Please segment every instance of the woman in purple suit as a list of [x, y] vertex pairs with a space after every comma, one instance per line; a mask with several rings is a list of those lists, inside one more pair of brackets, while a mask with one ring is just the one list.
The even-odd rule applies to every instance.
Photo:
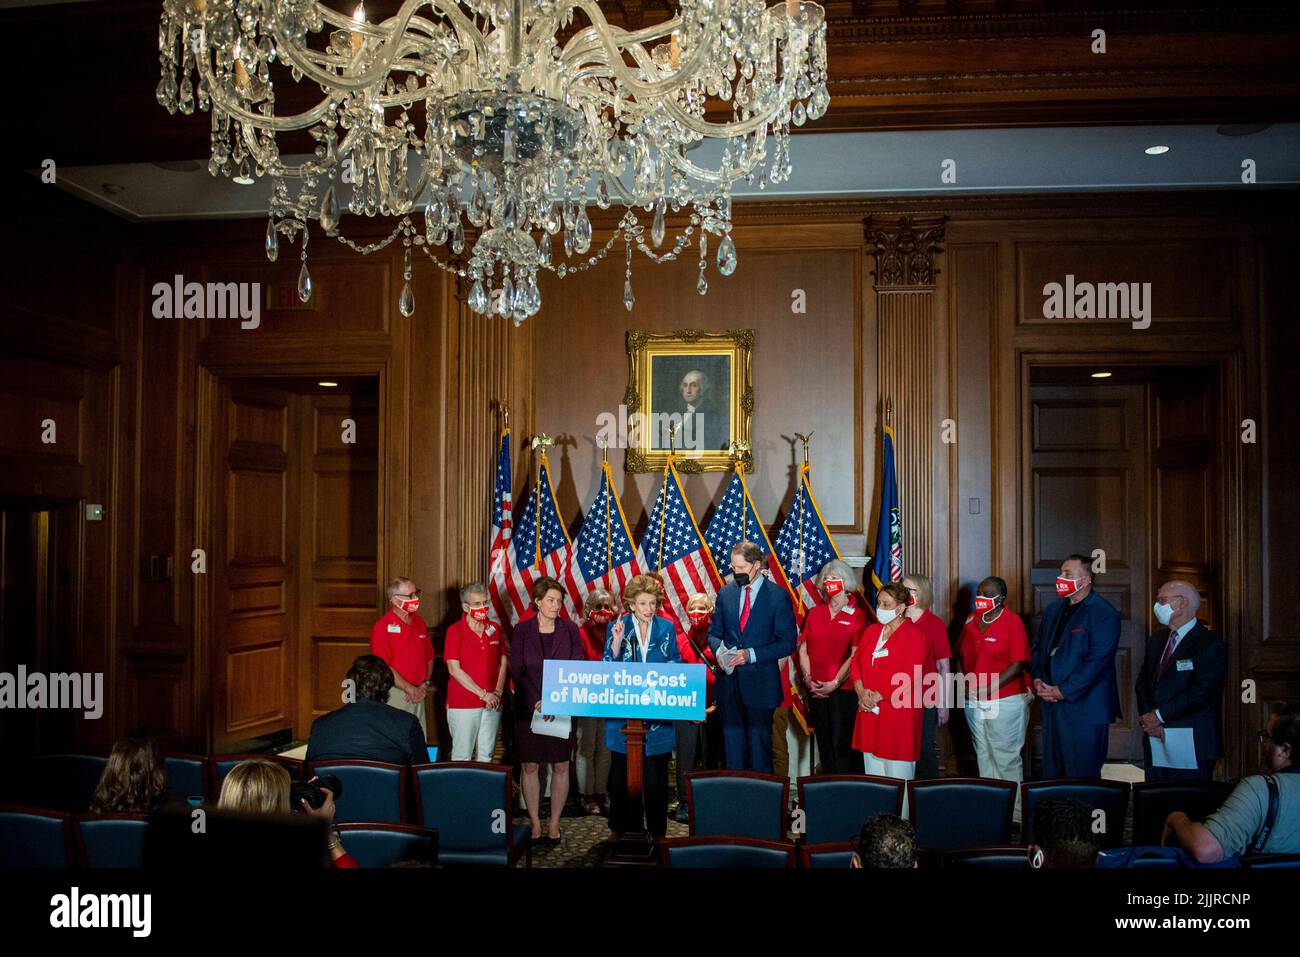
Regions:
[[[559, 823], [569, 790], [569, 762], [572, 745], [572, 731], [567, 738], [537, 734], [531, 730], [534, 713], [542, 710], [543, 661], [556, 659], [585, 660], [585, 652], [578, 626], [561, 616], [565, 593], [562, 585], [555, 578], [542, 577], [533, 584], [532, 595], [536, 616], [519, 622], [514, 628], [509, 657], [509, 672], [514, 686], [515, 704], [515, 751], [522, 765], [521, 782], [532, 826], [533, 841], [545, 845], [554, 845], [560, 842]], [[542, 762], [551, 764], [551, 809], [548, 835], [543, 839], [539, 814], [540, 798], [539, 768]]]

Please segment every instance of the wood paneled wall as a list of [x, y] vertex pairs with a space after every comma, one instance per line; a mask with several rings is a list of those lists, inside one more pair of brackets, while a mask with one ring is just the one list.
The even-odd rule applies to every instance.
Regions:
[[[188, 572], [192, 548], [214, 548], [213, 420], [219, 382], [234, 376], [358, 375], [378, 379], [374, 610], [388, 578], [409, 573], [425, 589], [427, 619], [436, 627], [455, 615], [454, 587], [483, 573], [499, 400], [510, 404], [517, 495], [530, 479], [526, 439], [536, 430], [564, 437], [553, 462], [564, 519], [576, 527], [599, 474], [592, 436], [600, 412], [616, 412], [626, 384], [626, 330], [755, 328], [755, 471], [750, 484], [761, 513], [776, 519], [789, 499], [797, 455], [792, 433], [817, 429], [812, 448], [816, 492], [844, 553], [863, 554], [874, 532], [879, 412], [888, 393], [905, 393], [894, 401], [908, 551], [931, 565], [939, 608], [950, 618], [965, 614], [960, 590], [992, 571], [1011, 581], [1013, 605], [1028, 612], [1032, 563], [1022, 532], [1028, 467], [1029, 380], [1035, 367], [1090, 362], [1149, 367], [1188, 362], [1216, 371], [1220, 397], [1216, 441], [1223, 459], [1215, 542], [1218, 622], [1230, 643], [1232, 691], [1227, 698], [1231, 773], [1253, 763], [1252, 734], [1268, 701], [1300, 696], [1300, 637], [1292, 624], [1297, 595], [1289, 561], [1300, 533], [1289, 488], [1300, 445], [1286, 387], [1296, 349], [1294, 195], [1232, 195], [936, 199], [865, 203], [802, 203], [737, 207], [738, 271], [723, 279], [710, 264], [708, 297], [696, 295], [694, 264], [636, 265], [634, 311], [623, 310], [621, 256], [581, 277], [545, 283], [543, 312], [520, 329], [468, 313], [461, 289], [416, 257], [416, 314], [408, 319], [395, 310], [400, 248], [366, 258], [316, 240], [310, 261], [318, 298], [315, 309], [267, 313], [256, 332], [230, 324], [152, 319], [150, 285], [173, 275], [292, 284], [299, 263], [290, 247], [268, 265], [253, 222], [129, 230], [73, 203], [68, 214], [89, 224], [79, 232], [41, 233], [39, 215], [11, 217], [5, 229], [21, 239], [18, 266], [44, 283], [0, 305], [8, 407], [25, 412], [0, 421], [0, 488], [6, 496], [103, 503], [104, 522], [80, 522], [75, 635], [79, 667], [106, 672], [112, 697], [105, 721], [80, 723], [76, 744], [97, 747], [141, 723], [193, 748], [211, 743], [211, 582]], [[1157, 306], [1151, 327], [1042, 318], [1042, 285], [1070, 274], [1080, 281], [1151, 281]], [[944, 226], [925, 283], [883, 284], [874, 229], [897, 228], [904, 216]], [[51, 408], [72, 424], [77, 451], [35, 448], [27, 421]], [[702, 522], [721, 493], [725, 472], [688, 476], [687, 493]], [[641, 524], [657, 475], [620, 476], [628, 517]], [[49, 264], [81, 260], [80, 282], [65, 300]], [[171, 580], [145, 580], [139, 563], [150, 554], [173, 557]], [[1241, 442], [1241, 420], [1256, 420], [1257, 442]], [[790, 311], [796, 288], [807, 292], [807, 314]], [[957, 443], [940, 441], [941, 422], [956, 422]], [[1242, 680], [1254, 681], [1252, 701], [1236, 702]]]

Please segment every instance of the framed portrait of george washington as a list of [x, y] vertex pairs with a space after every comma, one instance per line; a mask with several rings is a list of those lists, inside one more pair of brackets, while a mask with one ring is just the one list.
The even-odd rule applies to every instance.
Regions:
[[676, 465], [681, 472], [730, 470], [736, 457], [745, 463], [746, 470], [753, 470], [750, 450], [753, 404], [752, 357], [755, 340], [754, 330], [734, 330], [716, 333], [687, 329], [664, 334], [633, 330], [627, 333], [629, 383], [624, 400], [627, 418], [625, 470], [629, 472], [657, 471], [664, 467], [670, 448], [676, 450]]

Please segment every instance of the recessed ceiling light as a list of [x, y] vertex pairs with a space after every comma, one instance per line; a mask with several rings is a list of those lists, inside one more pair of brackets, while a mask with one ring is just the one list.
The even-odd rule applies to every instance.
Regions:
[[113, 183], [102, 183], [101, 187], [104, 193], [111, 196], [116, 196], [123, 192], [125, 189], [124, 185]]
[[241, 161], [236, 172], [232, 177], [232, 182], [244, 186], [253, 185], [254, 181], [252, 173], [252, 167], [246, 155]]
[[1166, 145], [1154, 145], [1146, 148], [1144, 152], [1148, 155], [1161, 155], [1170, 151], [1170, 147]]
[[1097, 371], [1090, 374], [1093, 379], [1102, 379], [1112, 377], [1112, 372], [1108, 371]]
[[334, 381], [319, 381], [317, 386], [324, 387], [337, 387], [338, 383]]

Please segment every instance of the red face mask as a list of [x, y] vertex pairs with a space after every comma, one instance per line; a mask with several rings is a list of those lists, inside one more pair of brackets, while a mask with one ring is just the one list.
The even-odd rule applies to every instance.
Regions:
[[484, 607], [474, 608], [469, 610], [469, 614], [472, 619], [479, 622], [487, 622], [489, 618], [488, 608]]
[[598, 625], [605, 625], [614, 619], [615, 614], [612, 610], [606, 609], [594, 609], [589, 616], [589, 620]]
[[843, 581], [837, 578], [827, 578], [822, 582], [828, 597], [832, 597], [841, 593], [844, 589], [844, 585]]
[[1062, 576], [1058, 576], [1056, 580], [1056, 591], [1059, 597], [1068, 597], [1078, 591], [1079, 583], [1072, 579]]
[[706, 611], [694, 610], [696, 611], [689, 611], [688, 616], [692, 624], [698, 624], [706, 620], [710, 617], [710, 613]]
[[916, 605], [916, 597], [910, 591], [908, 594], [907, 604], [909, 607]]
[[976, 611], [983, 614], [994, 609], [997, 603], [997, 598], [982, 596], [976, 596], [974, 602]]
[[416, 612], [420, 605], [420, 599], [417, 597], [407, 599], [401, 599], [399, 602], [399, 608], [404, 612], [408, 614]]

